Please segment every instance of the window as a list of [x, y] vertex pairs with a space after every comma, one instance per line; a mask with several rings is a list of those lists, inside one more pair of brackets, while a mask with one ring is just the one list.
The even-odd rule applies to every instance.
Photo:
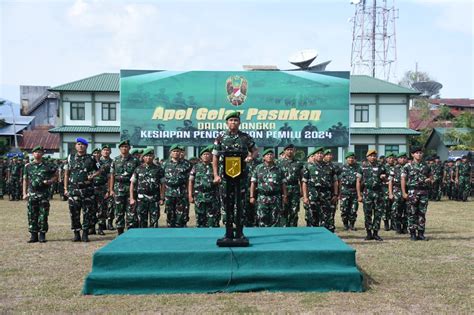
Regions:
[[116, 103], [102, 103], [102, 120], [105, 121], [115, 121], [116, 119]]
[[85, 104], [83, 103], [72, 102], [70, 105], [71, 107], [70, 119], [73, 120], [85, 120]]
[[387, 155], [391, 153], [396, 154], [400, 153], [399, 152], [399, 145], [385, 145], [385, 155]]
[[355, 122], [369, 122], [369, 105], [355, 105], [355, 114], [354, 116]]
[[368, 149], [368, 145], [355, 145], [354, 148], [354, 152], [356, 156], [357, 161], [363, 161], [366, 157], [366, 156]]

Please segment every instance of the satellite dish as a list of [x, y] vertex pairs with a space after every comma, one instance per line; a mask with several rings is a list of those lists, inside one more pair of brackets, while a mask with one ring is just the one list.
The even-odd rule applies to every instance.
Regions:
[[356, 5], [360, 3], [362, 1], [360, 0], [351, 0], [350, 3], [354, 5]]
[[302, 69], [304, 69], [308, 68], [310, 64], [315, 60], [318, 55], [317, 51], [313, 49], [306, 49], [298, 52], [290, 56], [288, 60], [290, 63]]
[[439, 90], [444, 86], [440, 83], [435, 81], [419, 81], [421, 82], [416, 82], [412, 83], [412, 87], [419, 91], [420, 92], [422, 97], [430, 97], [439, 93]]

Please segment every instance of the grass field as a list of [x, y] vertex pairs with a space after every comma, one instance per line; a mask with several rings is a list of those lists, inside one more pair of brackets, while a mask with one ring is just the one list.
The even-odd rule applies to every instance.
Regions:
[[[25, 202], [11, 202], [0, 199], [0, 237], [2, 253], [0, 257], [0, 313], [128, 313], [132, 312], [175, 313], [368, 313], [472, 313], [473, 305], [474, 202], [463, 203], [448, 201], [430, 203], [427, 218], [427, 230], [428, 242], [410, 242], [406, 235], [397, 235], [393, 232], [380, 232], [385, 242], [364, 241], [363, 216], [359, 209], [358, 232], [342, 232], [340, 217], [337, 221], [338, 234], [346, 242], [357, 250], [357, 264], [364, 276], [366, 289], [365, 293], [276, 293], [260, 292], [256, 293], [126, 296], [81, 296], [82, 282], [90, 270], [93, 253], [115, 237], [115, 233], [108, 231], [106, 236], [91, 236], [91, 243], [73, 243], [67, 203], [56, 200], [52, 201], [49, 220], [50, 230], [47, 243], [27, 244], [28, 234]], [[189, 223], [194, 224], [194, 215]], [[303, 225], [302, 217], [299, 225]]]

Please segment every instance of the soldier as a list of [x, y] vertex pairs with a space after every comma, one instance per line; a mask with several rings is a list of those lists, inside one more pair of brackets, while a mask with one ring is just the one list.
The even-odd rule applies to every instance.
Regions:
[[461, 163], [461, 158], [457, 158], [454, 166], [452, 172], [452, 180], [453, 186], [452, 190], [453, 199], [457, 201], [461, 200], [460, 199], [460, 196], [459, 181], [456, 180], [459, 167]]
[[107, 183], [107, 191], [105, 195], [105, 207], [104, 212], [99, 219], [99, 223], [103, 221], [100, 219], [105, 217], [106, 221], [105, 225], [106, 225], [107, 230], [115, 230], [113, 223], [115, 216], [114, 209], [115, 203], [114, 199], [111, 195], [111, 191], [109, 190], [110, 172], [111, 167], [113, 162], [113, 158], [110, 158], [111, 150], [110, 146], [106, 144], [102, 146], [100, 162], [102, 171], [106, 172], [108, 182]]
[[[262, 227], [271, 227], [278, 226], [282, 213], [283, 207], [288, 201], [288, 194], [286, 184], [286, 177], [284, 171], [274, 163], [274, 151], [271, 149], [266, 149], [263, 153], [263, 164], [258, 165], [251, 176], [250, 201], [253, 205], [256, 201], [257, 213], [257, 226]], [[283, 197], [283, 202], [282, 204], [282, 195]]]
[[[163, 205], [164, 197], [164, 186], [163, 182], [164, 178], [164, 172], [162, 167], [153, 163], [154, 155], [154, 149], [149, 148], [142, 151], [143, 159], [143, 163], [135, 169], [131, 178], [130, 191], [130, 203], [132, 207], [137, 201], [138, 224], [139, 228], [148, 228], [148, 217], [150, 217], [150, 227], [157, 228], [160, 215], [160, 205]], [[136, 200], [134, 196], [134, 190], [136, 186], [138, 199]]]
[[283, 205], [284, 209], [279, 226], [296, 227], [298, 222], [298, 214], [300, 207], [300, 202], [302, 191], [301, 189], [303, 172], [303, 163], [299, 161], [295, 158], [295, 147], [293, 144], [289, 144], [284, 147], [282, 158], [277, 161], [278, 166], [280, 166], [286, 177], [286, 183], [288, 194], [288, 202]]
[[308, 213], [306, 215], [307, 226], [325, 226], [331, 233], [335, 231], [334, 221], [332, 221], [332, 204], [335, 203], [338, 195], [337, 176], [334, 169], [326, 164], [324, 161], [324, 147], [317, 147], [310, 155], [310, 156], [314, 155], [314, 163], [307, 163], [303, 170], [303, 182], [302, 186], [303, 192], [303, 199], [304, 203], [309, 205]]
[[19, 201], [21, 198], [21, 181], [22, 177], [23, 165], [22, 161], [20, 160], [18, 156], [14, 156], [12, 160], [12, 163], [10, 167], [9, 177], [9, 181], [11, 201]]
[[[105, 146], [101, 148], [96, 148], [93, 152], [93, 154], [100, 172], [98, 176], [93, 179], [94, 193], [95, 206], [96, 214], [96, 221], [94, 221], [98, 223], [98, 229], [97, 233], [100, 235], [105, 235], [104, 231], [107, 227], [106, 226], [106, 220], [108, 213], [108, 182], [110, 174], [110, 167], [112, 162], [110, 158], [106, 159], [102, 157], [102, 151], [109, 149], [108, 146]], [[95, 229], [93, 227], [91, 232], [95, 233]]]
[[[388, 180], [382, 184], [383, 200], [383, 208], [382, 219], [384, 223], [384, 230], [387, 231], [392, 230], [395, 228], [393, 224], [391, 216], [392, 208], [392, 201], [389, 197], [389, 193]], [[395, 155], [392, 153], [387, 154], [385, 159], [386, 161], [385, 168], [387, 175], [394, 169], [395, 165]]]
[[[94, 189], [94, 201], [93, 206], [91, 209], [90, 215], [91, 221], [89, 230], [88, 235], [95, 235], [96, 231], [95, 227], [98, 221], [98, 217], [99, 207], [98, 199], [103, 200], [105, 195], [98, 197], [100, 194], [101, 187], [98, 186], [103, 185], [103, 178], [98, 178], [101, 177], [99, 172], [99, 175], [94, 178], [92, 182]], [[96, 148], [92, 151], [92, 155], [96, 163], [98, 169], [100, 169], [100, 148]], [[105, 193], [107, 190], [107, 185], [105, 185]], [[105, 235], [102, 230], [100, 235]]]
[[186, 208], [188, 203], [187, 198], [188, 198], [187, 191], [188, 177], [191, 169], [190, 164], [181, 159], [182, 147], [176, 144], [170, 147], [170, 158], [163, 164], [164, 174], [164, 182], [165, 212], [167, 215], [167, 223], [168, 227], [185, 227], [189, 219], [189, 216]]
[[456, 175], [455, 179], [456, 183], [459, 188], [459, 200], [466, 202], [470, 195], [471, 181], [470, 183], [471, 170], [471, 166], [468, 160], [467, 155], [463, 155], [460, 163], [456, 171]]
[[218, 186], [213, 181], [212, 158], [212, 153], [213, 147], [211, 144], [200, 151], [201, 161], [195, 165], [193, 167], [190, 173], [188, 187], [189, 203], [195, 203], [196, 223], [197, 227], [219, 227], [220, 215], [220, 206], [218, 190]]
[[362, 172], [360, 168], [357, 164], [354, 152], [347, 152], [345, 156], [346, 161], [341, 170], [339, 177], [339, 198], [341, 202], [340, 208], [341, 212], [341, 216], [345, 230], [349, 230], [356, 231], [355, 222], [357, 218], [357, 213], [359, 205], [358, 200], [356, 184], [357, 184], [357, 178], [360, 178]]
[[[383, 209], [382, 188], [382, 183], [386, 180], [387, 176], [385, 168], [382, 164], [377, 163], [377, 151], [373, 149], [367, 151], [366, 157], [368, 161], [366, 166], [362, 167], [362, 176], [358, 179], [357, 190], [359, 201], [363, 201], [365, 227], [367, 234], [365, 240], [371, 240], [384, 241], [378, 234], [380, 227], [380, 223], [382, 216]], [[362, 185], [364, 188], [362, 197]]]
[[64, 196], [64, 176], [65, 170], [64, 172], [64, 167], [67, 161], [67, 159], [61, 159], [59, 160], [58, 171], [58, 189], [60, 197], [60, 200], [65, 201], [68, 199]]
[[[193, 165], [190, 161], [191, 160], [186, 159], [185, 151], [185, 147], [181, 145], [179, 146], [180, 150], [180, 154], [179, 157], [182, 162], [184, 163], [185, 167], [188, 171], [186, 174], [186, 191], [185, 195], [188, 196], [187, 190], [188, 186], [189, 175]], [[189, 220], [189, 214], [190, 204], [188, 198], [185, 198], [184, 202], [185, 208], [185, 221], [188, 222]]]
[[444, 175], [443, 181], [446, 188], [446, 193], [449, 200], [453, 200], [453, 194], [454, 188], [453, 190], [454, 182], [454, 171], [453, 173], [454, 167], [453, 162], [454, 161], [450, 160], [447, 162], [447, 166], [445, 170]]
[[[255, 203], [253, 204], [250, 203], [250, 189], [246, 189], [246, 196], [245, 201], [243, 204], [243, 209], [244, 223], [245, 227], [255, 227], [257, 223], [256, 207]], [[246, 174], [251, 175], [259, 164], [263, 163], [262, 159], [257, 156], [257, 157], [247, 163], [246, 164]], [[247, 186], [245, 187], [250, 187], [251, 183], [251, 176], [247, 176]]]
[[130, 207], [129, 199], [130, 193], [130, 180], [135, 168], [139, 165], [139, 161], [129, 153], [130, 149], [130, 144], [129, 140], [122, 140], [119, 144], [120, 155], [115, 158], [110, 167], [109, 188], [110, 197], [114, 197], [115, 205], [115, 216], [118, 235], [122, 235], [126, 226], [129, 229], [138, 227], [138, 219], [134, 208]]
[[444, 170], [443, 165], [440, 160], [439, 156], [435, 155], [434, 157], [433, 172], [432, 170], [433, 176], [433, 183], [432, 187], [433, 195], [433, 200], [436, 201], [441, 201], [442, 191], [443, 174]]
[[[236, 198], [244, 201], [247, 191], [247, 169], [245, 164], [251, 162], [257, 156], [258, 152], [256, 148], [254, 140], [246, 133], [239, 131], [240, 121], [240, 112], [233, 112], [228, 114], [225, 118], [228, 129], [225, 133], [216, 138], [214, 142], [214, 148], [212, 152], [213, 156], [213, 172], [215, 184], [221, 184], [221, 204], [224, 210], [227, 204], [225, 201], [228, 200], [234, 205], [234, 211], [230, 213], [231, 217], [224, 216], [224, 222], [226, 225], [226, 234], [225, 238], [232, 239], [239, 239], [244, 237], [243, 232], [244, 217], [240, 218], [241, 222], [237, 221], [237, 210], [238, 206], [234, 202], [236, 197], [232, 191], [228, 196], [225, 190], [226, 188], [227, 179], [221, 177], [224, 173], [224, 166], [223, 168], [224, 156], [227, 153], [234, 153], [239, 154], [244, 161], [242, 168], [243, 173], [239, 180], [240, 182], [240, 198]], [[233, 231], [230, 227], [235, 224], [237, 228], [235, 236]]]
[[[98, 169], [94, 159], [87, 151], [88, 141], [82, 138], [77, 138], [75, 146], [76, 154], [70, 154], [65, 168], [64, 188], [68, 201], [71, 218], [71, 227], [74, 233], [74, 237], [73, 241], [77, 242], [81, 241], [80, 232], [82, 228], [82, 242], [89, 242], [88, 233], [92, 220], [91, 215], [94, 205], [94, 191], [92, 183], [93, 178], [98, 175]], [[82, 227], [80, 218], [81, 208], [83, 212], [83, 218]]]
[[[324, 162], [330, 167], [331, 167], [336, 175], [336, 184], [339, 189], [339, 181], [338, 183], [340, 172], [340, 168], [338, 164], [333, 163], [333, 155], [331, 149], [326, 149], [324, 152]], [[335, 219], [335, 215], [337, 206], [338, 196], [331, 196], [331, 200], [333, 197], [335, 201], [331, 203], [331, 221], [334, 226]]]
[[54, 169], [42, 160], [42, 157], [44, 152], [42, 146], [35, 146], [32, 151], [34, 158], [33, 162], [26, 164], [23, 173], [23, 199], [28, 200], [27, 204], [28, 214], [28, 221], [30, 236], [28, 243], [34, 243], [38, 241], [42, 243], [46, 242], [46, 234], [48, 231], [48, 218], [50, 206], [49, 199], [49, 188], [57, 179], [57, 175]]
[[[408, 222], [410, 234], [410, 239], [414, 241], [419, 240], [426, 240], [424, 233], [425, 232], [426, 214], [428, 203], [429, 186], [432, 181], [432, 176], [430, 167], [423, 161], [423, 152], [421, 148], [415, 146], [410, 151], [413, 158], [413, 162], [404, 166], [402, 170], [401, 179], [401, 185], [403, 197], [407, 200], [408, 218]], [[415, 234], [418, 230], [418, 235]]]
[[392, 202], [392, 211], [391, 216], [393, 224], [397, 234], [407, 234], [407, 210], [406, 201], [403, 197], [401, 189], [401, 175], [403, 167], [406, 165], [407, 161], [406, 153], [405, 152], [398, 154], [398, 164], [393, 168], [389, 172], [389, 197]]
[[4, 199], [5, 189], [6, 180], [7, 166], [5, 160], [4, 156], [0, 157], [0, 200], [2, 200]]

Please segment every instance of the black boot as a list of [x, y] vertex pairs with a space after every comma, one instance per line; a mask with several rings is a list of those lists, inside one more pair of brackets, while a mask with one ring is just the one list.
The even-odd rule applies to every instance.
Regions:
[[402, 224], [401, 230], [402, 234], [408, 234], [408, 229], [406, 224]]
[[367, 233], [367, 237], [366, 235], [365, 240], [373, 240], [372, 231], [370, 229], [366, 229]]
[[95, 224], [93, 227], [89, 228], [88, 233], [88, 235], [96, 235], [96, 233]]
[[40, 243], [44, 243], [47, 242], [46, 237], [46, 233], [44, 232], [40, 232], [39, 235], [39, 241]]
[[345, 231], [349, 230], [348, 220], [347, 222], [347, 220], [343, 220], [344, 230], [347, 230]]
[[355, 221], [350, 221], [350, 223], [349, 227], [351, 231], [356, 231], [357, 229], [355, 227]]
[[118, 235], [120, 235], [124, 233], [124, 228], [117, 228]]
[[28, 243], [34, 243], [38, 242], [38, 233], [36, 232], [30, 232], [30, 240], [29, 238]]
[[427, 240], [424, 235], [424, 231], [418, 231], [418, 235], [417, 239], [420, 240], [424, 241]]
[[396, 233], [398, 234], [402, 234], [402, 228], [400, 223], [396, 223], [395, 225]]
[[81, 238], [80, 231], [74, 231], [74, 235], [73, 242], [80, 242], [81, 240]]
[[383, 239], [378, 235], [378, 231], [373, 231], [373, 239], [377, 241], [383, 241]]
[[88, 233], [89, 232], [88, 229], [84, 229], [86, 230], [83, 230], [82, 237], [82, 242], [89, 242]]
[[390, 229], [389, 225], [389, 221], [388, 220], [384, 220], [384, 229], [385, 231], [389, 231]]
[[410, 240], [415, 241], [417, 240], [416, 232], [415, 230], [411, 230], [410, 233]]
[[107, 225], [107, 230], [113, 231], [114, 229], [115, 231], [115, 227], [113, 225], [113, 220], [111, 219], [109, 219]]
[[105, 227], [105, 225], [103, 225], [99, 224], [97, 234], [100, 235], [105, 235], [104, 231]]

